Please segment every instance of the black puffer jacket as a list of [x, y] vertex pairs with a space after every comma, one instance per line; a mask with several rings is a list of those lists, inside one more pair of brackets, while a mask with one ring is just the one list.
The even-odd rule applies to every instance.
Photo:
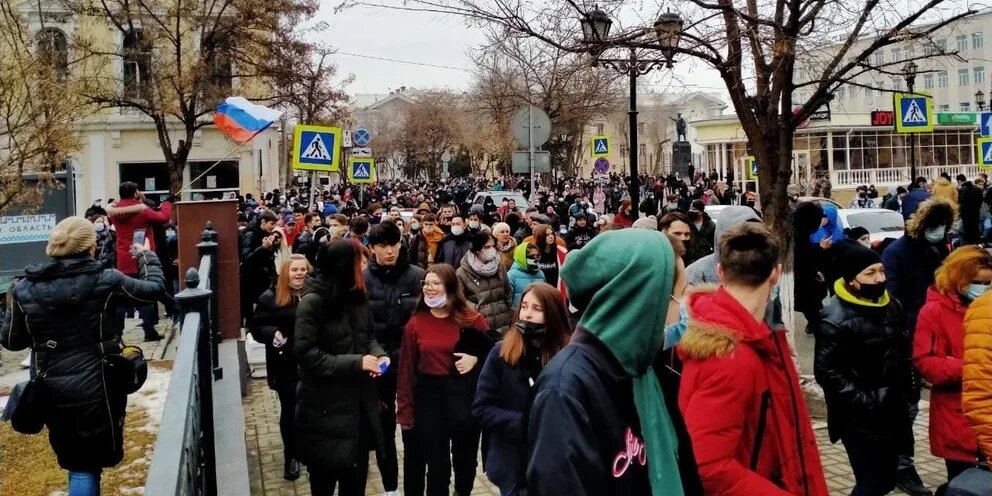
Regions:
[[[384, 441], [380, 420], [377, 390], [372, 378], [361, 367], [363, 355], [385, 356], [385, 352], [375, 340], [368, 301], [365, 294], [354, 289], [344, 290], [338, 287], [338, 281], [350, 280], [336, 271], [309, 278], [297, 311], [294, 351], [297, 357], [301, 373], [295, 416], [300, 460], [311, 470], [331, 470], [354, 467], [360, 456], [368, 456], [359, 452], [359, 437], [362, 424], [361, 416], [366, 416], [365, 425], [372, 430], [372, 440], [377, 454], [381, 454]], [[350, 243], [341, 242], [333, 244], [330, 250], [343, 249]], [[342, 267], [349, 265], [342, 259]], [[335, 260], [345, 257], [335, 255]]]
[[293, 254], [303, 254], [312, 265], [316, 265], [316, 259], [317, 249], [319, 246], [314, 240], [314, 235], [308, 231], [302, 231], [296, 238], [293, 243], [292, 250]]
[[821, 312], [821, 319], [816, 334], [814, 371], [816, 380], [823, 388], [828, 409], [828, 424], [831, 441], [835, 442], [849, 433], [882, 439], [892, 439], [908, 426], [898, 420], [906, 418], [905, 412], [912, 395], [912, 371], [908, 333], [904, 321], [901, 307], [894, 299], [883, 306], [867, 306], [856, 301], [842, 288]]
[[33, 350], [32, 374], [41, 378], [45, 405], [45, 422], [49, 431], [49, 439], [61, 468], [72, 471], [95, 471], [118, 464], [123, 458], [123, 428], [127, 394], [105, 365], [103, 356], [121, 352], [121, 337], [113, 332], [115, 308], [113, 300], [126, 295], [140, 300], [155, 301], [165, 297], [165, 281], [159, 261], [154, 252], [146, 251], [137, 260], [138, 272], [143, 280], [133, 279], [114, 269], [105, 269], [100, 262], [88, 256], [60, 259], [26, 269], [26, 277], [15, 285], [13, 292], [13, 306], [0, 332], [0, 342], [5, 348], [17, 351], [31, 346]]
[[[295, 389], [299, 379], [295, 357], [293, 353], [296, 312], [298, 301], [294, 301], [285, 307], [277, 307], [275, 300], [275, 289], [269, 289], [259, 297], [250, 326], [250, 331], [257, 342], [262, 343], [266, 346], [266, 359], [267, 383], [271, 389], [278, 390], [287, 387]], [[276, 331], [280, 331], [287, 342], [281, 347], [277, 348], [272, 344]]]
[[372, 316], [372, 321], [376, 339], [390, 357], [392, 364], [389, 370], [397, 370], [398, 360], [404, 327], [415, 309], [417, 300], [422, 292], [421, 282], [425, 274], [424, 270], [409, 263], [408, 257], [401, 253], [395, 265], [390, 267], [379, 265], [373, 258], [364, 272], [367, 293]]
[[272, 286], [276, 277], [274, 257], [276, 249], [265, 249], [262, 244], [262, 240], [270, 234], [262, 230], [257, 223], [248, 227], [241, 235], [239, 240], [240, 268], [240, 300], [242, 317], [247, 318], [251, 316], [252, 305], [256, 302], [262, 293]]
[[460, 266], [456, 271], [456, 275], [462, 285], [466, 299], [475, 305], [477, 310], [486, 318], [489, 328], [502, 334], [513, 321], [512, 299], [513, 293], [509, 285], [506, 268], [500, 266], [492, 276], [481, 276], [469, 263], [470, 254], [462, 259]]

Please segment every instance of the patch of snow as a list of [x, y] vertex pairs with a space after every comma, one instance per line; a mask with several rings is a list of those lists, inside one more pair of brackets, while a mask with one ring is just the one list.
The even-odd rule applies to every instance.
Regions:
[[49, 496], [67, 496], [67, 492], [59, 490], [57, 490], [50, 493]]
[[147, 411], [148, 423], [140, 429], [147, 432], [157, 433], [161, 420], [171, 376], [171, 370], [150, 366], [148, 370], [148, 376], [143, 386], [135, 393], [128, 396], [129, 410], [135, 410], [142, 409]]
[[133, 488], [119, 488], [119, 494], [124, 495], [135, 495], [140, 496], [145, 494], [145, 487], [137, 487]]
[[0, 396], [0, 410], [1, 410], [6, 406], [9, 396]]

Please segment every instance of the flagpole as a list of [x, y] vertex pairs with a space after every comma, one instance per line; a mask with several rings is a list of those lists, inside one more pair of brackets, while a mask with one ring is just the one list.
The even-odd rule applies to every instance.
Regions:
[[268, 128], [267, 126], [266, 128], [253, 133], [249, 139], [240, 143], [229, 151], [227, 155], [219, 159], [202, 173], [187, 184], [175, 193], [175, 196], [179, 196], [184, 191], [191, 187], [193, 183], [194, 183], [211, 171], [211, 170], [222, 162], [229, 158], [237, 152], [248, 143], [249, 143], [257, 136]]

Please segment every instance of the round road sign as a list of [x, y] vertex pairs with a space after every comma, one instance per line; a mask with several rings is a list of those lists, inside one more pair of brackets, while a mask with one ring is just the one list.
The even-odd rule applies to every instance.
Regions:
[[[547, 142], [550, 138], [551, 130], [551, 122], [547, 113], [537, 107], [531, 106], [527, 106], [517, 109], [513, 115], [511, 122], [511, 127], [512, 135], [523, 147], [528, 148], [531, 135], [533, 136], [533, 142], [532, 146], [535, 148], [540, 146]], [[534, 127], [531, 133], [531, 127]]]
[[368, 130], [364, 127], [359, 127], [354, 133], [353, 138], [354, 144], [359, 147], [366, 147], [369, 143], [371, 139], [371, 135]]
[[594, 170], [598, 173], [602, 174], [606, 174], [609, 170], [609, 161], [605, 158], [600, 158], [595, 161], [594, 166]]

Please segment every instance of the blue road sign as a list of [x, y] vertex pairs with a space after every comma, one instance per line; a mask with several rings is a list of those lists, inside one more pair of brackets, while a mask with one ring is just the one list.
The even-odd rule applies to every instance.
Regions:
[[334, 172], [338, 171], [340, 154], [340, 140], [341, 132], [340, 128], [302, 125], [297, 125], [294, 134], [294, 151], [292, 159], [293, 169], [302, 170], [327, 171]]
[[992, 112], [983, 112], [978, 115], [979, 119], [979, 123], [980, 135], [983, 137], [992, 137]]
[[368, 130], [364, 127], [360, 127], [353, 133], [353, 141], [355, 146], [361, 147], [365, 147], [369, 144], [371, 139], [371, 135]]
[[594, 168], [597, 173], [604, 174], [608, 172], [610, 166], [609, 161], [605, 158], [598, 158], [594, 164]]
[[934, 120], [932, 109], [932, 100], [928, 95], [895, 93], [894, 98], [896, 122], [896, 131], [900, 133], [915, 132], [929, 132], [933, 130]]
[[977, 161], [980, 169], [987, 170], [992, 168], [992, 138], [979, 138], [977, 141], [977, 150], [978, 154]]

